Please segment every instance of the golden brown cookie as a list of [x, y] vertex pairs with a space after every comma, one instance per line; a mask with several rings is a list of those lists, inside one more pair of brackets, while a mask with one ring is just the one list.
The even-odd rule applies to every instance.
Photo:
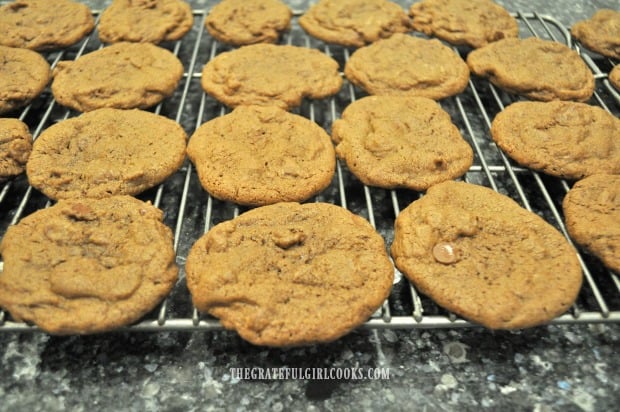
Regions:
[[176, 171], [182, 164], [185, 157], [186, 137], [185, 131], [173, 120], [148, 112], [137, 110], [124, 110], [103, 108], [58, 123], [48, 128], [36, 139], [27, 167], [28, 178], [31, 185], [53, 199], [90, 197], [99, 198], [115, 195], [135, 195], [162, 182]]
[[616, 89], [620, 90], [620, 64], [614, 66], [612, 70], [610, 72], [608, 78], [610, 82]]
[[338, 206], [324, 203], [279, 203], [254, 209], [234, 219], [215, 226], [192, 246], [186, 262], [187, 282], [196, 309], [217, 316], [225, 328], [236, 330], [243, 338], [256, 345], [281, 346], [295, 346], [332, 341], [344, 335], [367, 320], [389, 295], [393, 279], [393, 267], [387, 256], [383, 239], [366, 220]]
[[83, 334], [107, 331], [133, 323], [153, 309], [169, 292], [176, 282], [178, 270], [176, 265], [171, 230], [161, 222], [163, 213], [152, 205], [128, 196], [116, 196], [111, 198], [63, 200], [49, 208], [39, 210], [21, 220], [17, 225], [9, 227], [0, 245], [4, 268], [0, 276], [0, 307], [7, 309], [16, 321], [32, 322], [48, 333], [59, 334]]
[[590, 50], [611, 58], [620, 59], [620, 11], [608, 9], [600, 9], [589, 19], [577, 22], [571, 28], [571, 34], [582, 44]]
[[300, 105], [303, 98], [307, 97], [315, 99], [322, 98], [335, 94], [340, 90], [342, 83], [338, 70], [338, 64], [334, 59], [315, 49], [286, 45], [256, 44], [220, 54], [205, 65], [202, 74], [201, 83], [204, 90], [223, 103], [231, 107], [242, 105], [271, 105], [286, 109], [290, 109]]
[[290, 29], [290, 24], [292, 13], [291, 9], [280, 0], [223, 0], [211, 9], [205, 20], [206, 29], [217, 41], [237, 46], [247, 45], [259, 43], [276, 43], [281, 33]]
[[537, 215], [522, 208], [511, 199], [488, 188], [461, 182], [444, 182], [430, 188], [425, 196], [409, 205], [396, 219], [394, 239], [391, 250], [396, 265], [418, 289], [443, 307], [469, 320], [492, 329], [516, 329], [530, 327], [546, 323], [565, 312], [577, 298], [582, 282], [582, 274], [577, 254], [560, 232]]
[[32, 149], [32, 137], [26, 124], [17, 119], [9, 118], [0, 118], [0, 183], [7, 178], [15, 176], [23, 172]]
[[460, 93], [466, 88], [469, 80], [469, 70], [466, 64], [456, 53], [436, 39], [431, 40], [419, 38], [404, 34], [396, 34], [388, 39], [383, 39], [355, 51], [347, 62], [344, 71], [346, 77], [354, 84], [374, 95], [401, 95], [425, 97], [437, 100]]
[[98, 27], [99, 37], [102, 42], [110, 43], [123, 42], [140, 42], [159, 43], [165, 41], [172, 41], [180, 39], [191, 29], [193, 22], [193, 15], [190, 5], [182, 0], [113, 0], [110, 6], [102, 12]]
[[413, 29], [431, 36], [435, 36], [455, 45], [467, 45], [477, 49], [489, 43], [505, 38], [516, 38], [519, 34], [518, 22], [501, 6], [490, 0], [423, 0], [412, 5], [410, 9]]
[[611, 175], [601, 174], [590, 176], [577, 182], [566, 195], [563, 201], [563, 207], [567, 229], [570, 235], [574, 240], [600, 259], [611, 270], [620, 273], [620, 175]]
[[335, 167], [335, 153], [328, 134], [317, 124], [301, 116], [289, 113], [277, 107], [239, 106], [230, 114], [213, 119], [199, 127], [190, 140], [187, 151], [189, 157], [195, 165], [202, 186], [216, 198], [244, 205], [264, 205], [284, 201], [304, 201], [327, 187], [333, 178]]
[[184, 69], [179, 59], [169, 51], [149, 43], [133, 43], [121, 42], [84, 55], [74, 61], [60, 61], [53, 72], [52, 92], [58, 103], [78, 111], [84, 112], [106, 107], [124, 109], [139, 108], [144, 109], [155, 105], [173, 93], [182, 77]]
[[299, 19], [300, 26], [310, 35], [326, 42], [338, 45], [360, 47], [378, 40], [389, 37], [395, 33], [404, 33], [411, 30], [409, 18], [401, 6], [393, 2], [385, 0], [320, 0], [309, 8]]
[[473, 159], [473, 151], [461, 135], [458, 129], [452, 122], [450, 116], [433, 100], [421, 97], [393, 96], [368, 96], [351, 103], [344, 111], [341, 119], [335, 121], [332, 127], [332, 137], [337, 144], [336, 153], [345, 160], [349, 168], [364, 184], [386, 188], [406, 188], [422, 191], [434, 184], [462, 176], [471, 166]]
[[592, 73], [578, 54], [563, 44], [556, 42], [532, 37], [525, 39], [506, 39], [495, 42], [470, 52], [467, 58], [467, 63], [473, 73], [479, 76], [488, 78], [495, 85], [511, 93], [523, 95], [529, 99], [546, 101], [555, 100], [566, 100], [587, 101], [594, 92], [594, 78]]
[[0, 45], [37, 50], [46, 50], [67, 47], [77, 42], [93, 30], [94, 26], [94, 19], [90, 10], [87, 6], [74, 1], [66, 0], [19, 0], [0, 6]]
[[51, 77], [50, 66], [42, 56], [35, 52], [30, 50], [0, 46], [0, 114], [8, 112], [25, 106], [40, 94], [48, 84]]
[[578, 179], [592, 174], [605, 173], [620, 173], [620, 120], [600, 107], [577, 102], [562, 101], [550, 102], [515, 102], [499, 113], [492, 122], [491, 135], [500, 148], [521, 165], [561, 178]]

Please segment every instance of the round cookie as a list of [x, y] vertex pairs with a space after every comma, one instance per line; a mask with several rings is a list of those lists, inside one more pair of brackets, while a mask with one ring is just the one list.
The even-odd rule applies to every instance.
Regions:
[[605, 173], [620, 174], [620, 120], [600, 107], [588, 105], [584, 103], [565, 101], [537, 102], [524, 101], [514, 103], [507, 107], [494, 118], [491, 128], [491, 136], [500, 148], [521, 165], [558, 177], [570, 179], [578, 179], [592, 174]]
[[566, 100], [587, 101], [593, 93], [595, 84], [593, 75], [579, 55], [565, 45], [557, 42], [532, 37], [525, 39], [503, 39], [470, 52], [467, 58], [467, 63], [473, 73], [479, 76], [488, 78], [495, 85], [511, 93], [519, 94], [533, 100], [549, 101], [554, 100]]
[[563, 207], [567, 229], [570, 235], [576, 242], [601, 259], [605, 266], [617, 273], [620, 273], [620, 175], [607, 175], [602, 174], [590, 176], [577, 182], [566, 195], [563, 201]]
[[94, 19], [90, 10], [86, 5], [68, 0], [54, 0], [52, 5], [49, 0], [18, 0], [13, 2], [0, 6], [0, 44], [11, 47], [24, 48], [38, 51], [68, 47], [76, 43], [92, 31], [95, 25]]
[[577, 22], [571, 28], [571, 34], [588, 49], [600, 54], [611, 58], [620, 59], [620, 11], [608, 9], [600, 9], [589, 19]]
[[608, 77], [609, 81], [616, 89], [620, 90], [620, 64], [616, 64], [610, 72]]
[[292, 11], [288, 6], [279, 0], [225, 0], [213, 6], [205, 20], [205, 25], [208, 32], [218, 41], [236, 46], [248, 45], [259, 43], [276, 43], [281, 33], [290, 29]]
[[288, 45], [256, 44], [220, 54], [205, 65], [202, 72], [201, 84], [204, 90], [218, 100], [228, 106], [233, 107], [240, 105], [273, 105], [287, 110], [300, 105], [303, 98], [307, 97], [315, 99], [327, 97], [338, 92], [342, 84], [342, 79], [338, 71], [339, 67], [336, 61], [318, 50]]
[[171, 230], [162, 223], [163, 212], [147, 203], [128, 196], [117, 196], [104, 199], [86, 199], [62, 200], [50, 208], [38, 210], [8, 229], [0, 245], [4, 268], [0, 276], [0, 306], [6, 309], [16, 321], [32, 322], [48, 333], [57, 334], [83, 334], [107, 331], [133, 323], [153, 309], [169, 292], [176, 282], [178, 270], [176, 265]]
[[489, 43], [505, 38], [516, 38], [519, 34], [518, 22], [501, 6], [490, 0], [423, 0], [412, 5], [409, 12], [412, 17], [412, 27], [416, 30], [431, 36], [435, 36], [455, 45], [466, 45], [476, 48], [482, 47]]
[[183, 75], [184, 68], [179, 59], [169, 51], [149, 43], [134, 43], [120, 42], [84, 55], [74, 61], [60, 61], [53, 72], [52, 93], [60, 104], [82, 112], [108, 107], [121, 109], [144, 108], [154, 106], [173, 93]]
[[100, 198], [115, 195], [135, 195], [162, 182], [176, 171], [182, 164], [185, 158], [186, 132], [173, 120], [148, 112], [137, 110], [124, 110], [103, 108], [58, 123], [48, 128], [36, 139], [27, 167], [27, 173], [30, 184], [52, 199], [89, 197]]
[[123, 42], [140, 42], [159, 43], [165, 41], [172, 41], [180, 39], [191, 29], [193, 22], [193, 15], [190, 5], [184, 1], [180, 0], [113, 0], [110, 6], [102, 12], [98, 27], [99, 37], [102, 42], [110, 43]]
[[236, 330], [242, 338], [256, 345], [281, 346], [295, 346], [332, 341], [344, 335], [367, 320], [389, 295], [393, 281], [394, 269], [386, 253], [383, 239], [366, 220], [338, 206], [324, 203], [279, 203], [254, 209], [234, 219], [217, 225], [192, 246], [186, 262], [186, 281], [196, 308], [219, 318], [225, 328]]
[[469, 70], [466, 64], [456, 53], [436, 39], [430, 40], [397, 33], [387, 39], [383, 39], [355, 51], [345, 65], [344, 74], [352, 83], [374, 95], [401, 95], [425, 97], [437, 100], [460, 93], [466, 89], [469, 79]]
[[488, 188], [461, 182], [444, 182], [430, 188], [425, 196], [409, 205], [396, 219], [394, 239], [391, 250], [396, 265], [417, 288], [441, 306], [471, 321], [492, 329], [519, 329], [547, 323], [565, 312], [577, 298], [582, 282], [582, 274], [577, 254], [560, 232], [537, 215], [522, 208], [511, 199]]
[[24, 171], [27, 161], [32, 149], [32, 137], [26, 124], [17, 119], [9, 118], [0, 118], [0, 182], [10, 177], [16, 176]]
[[339, 157], [345, 160], [349, 169], [365, 184], [389, 189], [396, 188], [405, 188], [422, 191], [434, 184], [459, 177], [466, 173], [473, 161], [473, 151], [461, 135], [458, 129], [452, 122], [450, 116], [433, 100], [421, 97], [393, 96], [368, 96], [351, 103], [344, 111], [341, 119], [336, 120], [332, 127], [332, 137], [338, 144], [336, 151]]
[[47, 85], [51, 77], [50, 66], [44, 58], [39, 54], [30, 50], [0, 46], [0, 114], [8, 112], [25, 106], [35, 98], [40, 95]]
[[404, 33], [411, 30], [409, 18], [401, 6], [393, 2], [385, 0], [320, 0], [309, 8], [299, 19], [299, 24], [308, 34], [325, 42], [346, 46], [360, 47], [383, 38], [389, 37], [395, 33]]
[[239, 106], [229, 114], [211, 120], [198, 128], [190, 140], [187, 150], [188, 156], [196, 167], [202, 186], [216, 198], [244, 205], [258, 206], [284, 201], [303, 201], [323, 190], [331, 183], [335, 168], [335, 153], [329, 137], [325, 131], [315, 123], [301, 116], [289, 113], [276, 107]]

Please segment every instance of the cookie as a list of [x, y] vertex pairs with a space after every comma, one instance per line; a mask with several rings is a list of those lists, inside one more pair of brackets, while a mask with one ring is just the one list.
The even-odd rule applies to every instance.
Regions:
[[400, 213], [395, 222], [395, 232], [391, 252], [396, 265], [415, 286], [439, 305], [471, 321], [492, 329], [519, 329], [547, 323], [568, 310], [578, 295], [582, 282], [582, 274], [577, 254], [560, 232], [537, 215], [522, 208], [511, 199], [488, 188], [461, 182], [443, 182], [430, 188], [424, 197], [415, 201]]
[[620, 174], [620, 120], [600, 107], [588, 105], [584, 103], [565, 101], [553, 101], [549, 102], [515, 102], [499, 113], [492, 122], [491, 133], [492, 138], [502, 150], [521, 165], [558, 177], [570, 179], [578, 179], [592, 174], [605, 173]]
[[516, 38], [519, 34], [519, 28], [516, 19], [501, 6], [490, 0], [423, 0], [412, 5], [409, 11], [412, 18], [412, 28], [429, 36], [435, 36], [455, 45], [465, 45], [475, 48], [483, 47], [489, 43], [506, 38]]
[[548, 101], [553, 100], [566, 100], [587, 101], [593, 93], [595, 84], [593, 75], [577, 52], [558, 42], [533, 37], [525, 39], [503, 39], [470, 52], [467, 58], [467, 63], [474, 74], [487, 78], [495, 85], [511, 93], [522, 95], [532, 100]]
[[279, 0], [224, 0], [214, 6], [206, 17], [205, 24], [207, 31], [217, 40], [223, 43], [239, 46], [261, 43], [276, 43], [282, 33], [290, 29], [292, 11], [288, 6]]
[[30, 50], [0, 46], [0, 115], [25, 106], [35, 98], [40, 95], [47, 85], [51, 77], [50, 66], [42, 56], [35, 52]]
[[180, 168], [185, 157], [186, 137], [185, 131], [174, 121], [152, 113], [138, 110], [124, 110], [104, 108], [83, 114], [78, 117], [62, 121], [48, 128], [36, 139], [27, 167], [27, 173], [30, 184], [52, 199], [91, 197], [100, 198], [115, 195], [135, 195], [162, 182]]
[[393, 2], [385, 0], [319, 0], [316, 4], [310, 7], [299, 19], [299, 24], [308, 34], [325, 42], [345, 46], [360, 47], [383, 38], [387, 38], [396, 33], [404, 33], [411, 30], [409, 18], [401, 6]]
[[389, 295], [393, 279], [393, 267], [387, 255], [383, 239], [366, 220], [338, 206], [324, 203], [280, 203], [254, 209], [234, 219], [217, 225], [192, 246], [186, 262], [186, 280], [196, 309], [219, 318], [225, 328], [236, 330], [242, 338], [256, 345], [281, 346], [295, 346], [332, 341], [344, 335], [367, 320]]
[[592, 51], [611, 58], [620, 59], [620, 11], [608, 9], [600, 9], [589, 19], [580, 21], [574, 24], [570, 29], [572, 36], [576, 38], [583, 46]]
[[421, 97], [393, 96], [369, 96], [353, 102], [343, 111], [342, 118], [334, 122], [332, 128], [332, 137], [338, 144], [336, 150], [338, 156], [344, 159], [352, 173], [365, 184], [389, 189], [398, 188], [405, 188], [422, 191], [434, 184], [462, 176], [471, 166], [473, 159], [473, 151], [461, 135], [458, 129], [452, 122], [450, 116], [433, 100]]
[[128, 196], [117, 196], [103, 199], [86, 199], [62, 200], [49, 208], [36, 211], [8, 229], [0, 245], [4, 268], [0, 276], [0, 306], [7, 310], [16, 321], [32, 322], [46, 332], [54, 334], [84, 334], [108, 331], [133, 323], [153, 309], [169, 292], [176, 282], [178, 270], [176, 265], [171, 230], [162, 223], [163, 212], [149, 204]]
[[609, 175], [601, 174], [590, 176], [577, 182], [566, 195], [563, 201], [563, 208], [567, 229], [572, 239], [596, 256], [610, 269], [620, 274], [620, 175]]
[[98, 29], [100, 41], [107, 43], [126, 42], [147, 42], [156, 44], [165, 41], [172, 41], [181, 39], [191, 28], [193, 23], [193, 14], [189, 4], [181, 0], [113, 0], [110, 6], [101, 13]]
[[250, 206], [264, 205], [284, 201], [303, 201], [323, 190], [331, 183], [335, 168], [335, 153], [328, 134], [317, 124], [301, 116], [289, 113], [277, 107], [239, 106], [229, 114], [213, 119], [199, 127], [191, 138], [187, 151], [189, 157], [195, 165], [202, 186], [216, 198]]
[[30, 49], [40, 51], [68, 47], [78, 42], [93, 30], [95, 25], [94, 19], [90, 10], [86, 5], [68, 0], [54, 0], [52, 5], [49, 0], [18, 0], [13, 2], [0, 6], [0, 44], [5, 46]]
[[26, 124], [17, 119], [9, 118], [0, 118], [0, 182], [6, 179], [20, 174], [24, 171], [27, 161], [32, 149], [32, 137]]
[[163, 99], [172, 95], [183, 75], [184, 68], [179, 59], [169, 51], [149, 43], [133, 43], [121, 42], [84, 55], [74, 61], [60, 61], [53, 72], [52, 92], [59, 104], [84, 112], [106, 107], [122, 109], [147, 108], [160, 103]]
[[615, 65], [611, 71], [610, 72], [608, 77], [609, 81], [616, 89], [620, 90], [620, 63], [619, 65]]
[[201, 84], [205, 91], [224, 104], [231, 107], [242, 105], [273, 105], [287, 110], [300, 105], [304, 97], [315, 99], [331, 96], [340, 90], [342, 83], [338, 70], [339, 66], [335, 60], [315, 49], [287, 45], [257, 44], [243, 47], [232, 51], [221, 53], [205, 65], [202, 72]]
[[356, 50], [347, 62], [345, 66], [344, 74], [349, 81], [373, 95], [401, 95], [425, 97], [437, 100], [460, 93], [466, 89], [469, 79], [469, 70], [466, 64], [456, 53], [436, 39], [431, 40], [419, 38], [404, 34], [396, 34], [387, 39], [380, 40], [370, 45]]

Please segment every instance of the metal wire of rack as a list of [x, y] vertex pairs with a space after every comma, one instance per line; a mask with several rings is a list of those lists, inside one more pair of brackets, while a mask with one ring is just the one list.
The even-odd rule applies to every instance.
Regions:
[[[485, 80], [472, 77], [465, 92], [440, 102], [475, 151], [474, 163], [462, 180], [486, 186], [511, 197], [525, 208], [540, 215], [564, 234], [572, 244], [563, 222], [561, 202], [572, 183], [518, 167], [498, 149], [489, 137], [489, 129], [493, 116], [518, 98], [499, 90]], [[137, 197], [148, 200], [165, 212], [164, 222], [174, 229], [174, 246], [180, 271], [180, 280], [168, 297], [153, 311], [137, 323], [124, 329], [131, 331], [189, 331], [222, 329], [217, 319], [201, 314], [193, 307], [184, 280], [184, 264], [190, 246], [213, 225], [237, 216], [247, 209], [214, 199], [201, 188], [191, 163], [187, 160], [183, 167], [163, 184]], [[200, 85], [201, 70], [205, 63], [230, 47], [218, 43], [205, 32], [204, 20], [209, 10], [194, 10], [194, 25], [192, 31], [179, 41], [163, 45], [180, 58], [186, 70], [176, 93], [152, 110], [157, 113], [175, 120], [191, 135], [201, 124], [215, 117], [227, 114], [229, 110], [204, 93]], [[385, 239], [388, 246], [393, 239], [393, 222], [400, 211], [422, 194], [406, 190], [386, 190], [365, 186], [349, 173], [344, 163], [338, 162], [335, 176], [329, 188], [311, 200], [338, 204], [366, 218]], [[471, 327], [476, 325], [447, 312], [422, 295], [396, 270], [392, 292], [381, 308], [361, 327], [372, 329], [447, 328]], [[597, 323], [620, 322], [620, 280], [617, 275], [604, 268], [599, 260], [585, 252], [580, 252], [579, 257], [585, 280], [579, 297], [569, 312], [553, 320], [552, 324]], [[562, 42], [577, 50], [595, 75], [597, 86], [592, 102], [617, 116], [620, 110], [620, 96], [606, 78], [614, 62], [589, 53], [573, 43], [569, 33], [559, 22], [547, 15], [520, 12], [512, 14], [519, 21], [521, 37], [535, 36]], [[0, 184], [0, 237], [24, 216], [52, 204], [47, 198], [29, 186], [24, 175]], [[339, 93], [331, 98], [305, 102], [294, 112], [308, 118], [330, 131], [332, 122], [338, 118], [347, 105], [366, 95], [346, 81]], [[56, 104], [49, 90], [19, 113], [19, 118], [30, 126], [34, 140], [50, 125], [79, 114]], [[351, 49], [327, 44], [307, 36], [295, 19], [303, 13], [297, 11], [290, 31], [282, 39], [281, 43], [316, 48], [337, 60], [342, 68], [351, 54]], [[102, 47], [95, 32], [74, 47], [45, 55], [53, 68], [61, 60], [75, 59], [84, 54]], [[0, 310], [0, 332], [40, 331], [37, 327], [13, 321], [7, 313]], [[468, 49], [455, 47], [454, 51], [464, 58]], [[93, 11], [98, 21], [99, 11]]]

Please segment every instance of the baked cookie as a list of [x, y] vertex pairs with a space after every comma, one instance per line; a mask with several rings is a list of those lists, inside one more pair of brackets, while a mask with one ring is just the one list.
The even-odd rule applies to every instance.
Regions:
[[152, 113], [138, 110], [124, 110], [103, 108], [58, 123], [48, 128], [36, 139], [27, 167], [27, 173], [30, 184], [50, 198], [55, 199], [88, 197], [99, 198], [115, 195], [135, 195], [162, 182], [176, 171], [182, 164], [185, 157], [186, 135], [181, 126], [172, 120]]
[[57, 334], [84, 334], [108, 331], [133, 323], [153, 309], [169, 292], [176, 282], [178, 270], [176, 265], [171, 230], [161, 222], [163, 213], [152, 205], [128, 196], [116, 196], [111, 198], [62, 200], [50, 208], [38, 210], [8, 229], [0, 245], [4, 268], [0, 276], [0, 306], [6, 309], [16, 321], [32, 322], [48, 333]]
[[84, 55], [74, 61], [60, 61], [53, 72], [52, 92], [59, 104], [84, 112], [106, 107], [122, 109], [147, 108], [155, 105], [173, 93], [183, 75], [184, 68], [179, 59], [169, 51], [149, 43], [133, 43], [121, 42]]
[[455, 45], [466, 45], [476, 48], [482, 47], [491, 42], [506, 38], [516, 38], [519, 34], [519, 28], [516, 19], [501, 6], [490, 0], [423, 0], [412, 5], [409, 11], [412, 18], [412, 25], [414, 29], [430, 36], [435, 36]]
[[32, 149], [32, 137], [26, 124], [17, 119], [9, 118], [0, 118], [0, 182], [10, 177], [16, 176], [24, 171], [27, 161]]
[[620, 11], [608, 9], [600, 9], [589, 19], [577, 22], [571, 28], [571, 34], [583, 45], [588, 49], [611, 58], [620, 59]]
[[338, 70], [338, 64], [335, 60], [315, 49], [287, 45], [255, 44], [220, 54], [205, 65], [202, 72], [201, 84], [205, 91], [224, 104], [233, 107], [240, 105], [273, 105], [287, 110], [300, 105], [303, 97], [322, 98], [335, 94], [340, 90], [342, 83]]
[[601, 174], [590, 176], [577, 182], [566, 195], [563, 201], [563, 207], [567, 229], [570, 235], [574, 240], [600, 259], [611, 270], [620, 273], [620, 175], [609, 175]]
[[239, 106], [229, 114], [213, 119], [199, 127], [191, 138], [187, 150], [188, 155], [196, 167], [202, 186], [216, 198], [244, 205], [258, 206], [284, 201], [303, 201], [323, 190], [331, 183], [335, 168], [335, 153], [328, 134], [317, 124], [301, 116], [289, 113], [277, 107]]
[[397, 33], [387, 39], [380, 40], [370, 45], [356, 50], [345, 65], [344, 75], [353, 83], [373, 95], [401, 95], [425, 97], [437, 100], [460, 93], [466, 89], [469, 79], [469, 70], [465, 62], [451, 49], [435, 39], [430, 40]]
[[25, 106], [40, 94], [48, 84], [51, 77], [50, 66], [42, 56], [35, 52], [30, 50], [0, 46], [0, 114], [8, 112]]
[[234, 219], [217, 225], [192, 246], [186, 262], [186, 281], [196, 308], [219, 318], [225, 328], [236, 330], [243, 338], [256, 345], [281, 346], [295, 346], [332, 341], [342, 336], [367, 320], [388, 296], [392, 285], [394, 269], [387, 255], [383, 239], [366, 220], [338, 206], [324, 203], [279, 203], [254, 209]]
[[396, 265], [417, 288], [441, 306], [471, 321], [492, 329], [518, 329], [544, 324], [565, 312], [577, 298], [582, 282], [582, 274], [577, 254], [560, 232], [537, 215], [522, 208], [511, 199], [488, 188], [461, 182], [444, 182], [430, 188], [425, 196], [409, 205], [396, 219], [394, 239], [391, 250]]
[[503, 39], [470, 52], [467, 58], [467, 63], [474, 74], [483, 77], [488, 77], [493, 84], [511, 93], [523, 95], [529, 99], [546, 101], [555, 100], [566, 100], [587, 101], [593, 93], [595, 84], [593, 75], [577, 52], [558, 42], [532, 37], [525, 39]]
[[0, 44], [5, 46], [30, 49], [39, 51], [44, 50], [64, 48], [76, 43], [92, 31], [95, 25], [91, 11], [86, 5], [68, 0], [54, 0], [52, 5], [49, 0], [18, 0], [13, 2], [0, 6]]
[[290, 29], [292, 11], [288, 6], [279, 0], [223, 0], [211, 9], [205, 20], [205, 25], [208, 32], [218, 41], [236, 46], [248, 45], [259, 43], [276, 43], [281, 33]]
[[299, 24], [308, 34], [325, 42], [345, 46], [360, 47], [383, 38], [387, 38], [396, 33], [404, 33], [411, 30], [409, 18], [401, 6], [390, 1], [384, 0], [319, 0], [316, 4], [310, 7], [299, 19]]
[[493, 139], [501, 149], [521, 165], [558, 177], [570, 179], [578, 179], [592, 174], [605, 173], [615, 174], [620, 173], [620, 120], [600, 107], [569, 101], [535, 102], [524, 101], [511, 104], [496, 116], [492, 123], [491, 134]]
[[349, 169], [365, 184], [389, 189], [396, 188], [405, 188], [422, 191], [434, 184], [462, 176], [471, 166], [473, 159], [473, 151], [461, 135], [458, 129], [452, 122], [450, 116], [433, 100], [421, 97], [395, 96], [368, 96], [352, 103], [343, 111], [342, 118], [334, 122], [332, 128], [332, 137], [338, 144], [336, 149], [337, 155], [345, 160]]
[[102, 42], [110, 43], [123, 42], [140, 42], [159, 43], [165, 41], [172, 41], [180, 39], [191, 29], [193, 22], [193, 15], [190, 5], [182, 0], [113, 0], [110, 6], [102, 12], [98, 27], [99, 37]]
[[608, 78], [610, 82], [616, 89], [620, 90], [620, 64], [616, 65], [615, 65], [609, 74]]

